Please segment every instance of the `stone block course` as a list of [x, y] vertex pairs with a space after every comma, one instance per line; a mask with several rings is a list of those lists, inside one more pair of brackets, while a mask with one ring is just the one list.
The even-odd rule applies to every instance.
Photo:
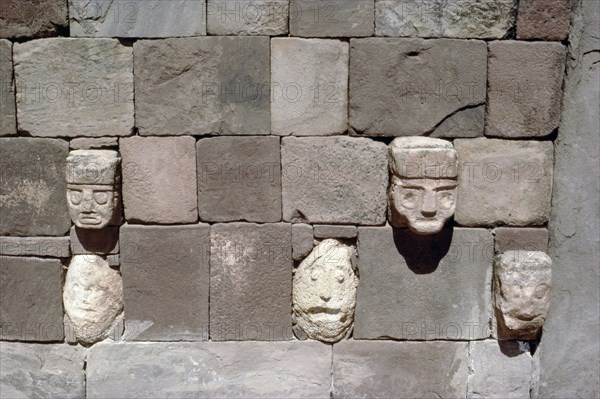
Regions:
[[67, 258], [70, 254], [70, 242], [69, 237], [0, 237], [0, 254], [12, 256], [39, 256], [46, 257]]
[[118, 137], [99, 137], [97, 138], [76, 138], [70, 141], [69, 145], [71, 149], [83, 149], [87, 150], [92, 149], [115, 149], [118, 145]]
[[207, 0], [207, 29], [209, 34], [214, 35], [258, 35], [273, 36], [288, 34], [289, 11], [289, 0]]
[[315, 238], [353, 238], [357, 236], [358, 232], [356, 226], [330, 225], [314, 225], [314, 234]]
[[374, 0], [337, 0], [325, 1], [303, 0], [290, 0], [290, 32], [292, 36], [311, 37], [355, 37], [372, 36], [374, 31]]
[[0, 87], [2, 91], [0, 98], [0, 136], [16, 134], [16, 119], [15, 96], [13, 70], [12, 43], [9, 40], [0, 39]]
[[23, 38], [56, 36], [62, 33], [68, 26], [68, 13], [66, 0], [40, 0], [23, 2], [19, 0], [2, 0], [2, 15], [0, 18], [0, 38]]
[[520, 0], [519, 5], [516, 32], [517, 39], [532, 39], [554, 41], [558, 41], [565, 40], [568, 36], [571, 19], [571, 10], [576, 1], [573, 0]]
[[494, 230], [495, 242], [495, 252], [499, 254], [511, 250], [541, 251], [546, 253], [548, 250], [548, 246], [549, 234], [547, 228], [521, 228], [499, 227]]

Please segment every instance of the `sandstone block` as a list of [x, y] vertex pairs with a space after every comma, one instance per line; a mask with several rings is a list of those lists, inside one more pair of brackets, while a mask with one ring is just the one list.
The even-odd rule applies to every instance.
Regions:
[[553, 147], [551, 142], [527, 141], [510, 141], [482, 138], [469, 140], [459, 139], [454, 141], [454, 145], [459, 154], [460, 175], [458, 189], [458, 198], [455, 219], [459, 224], [467, 226], [490, 226], [500, 224], [512, 226], [520, 226], [543, 225], [548, 219], [551, 204], [550, 199], [552, 188], [553, 162]]
[[115, 254], [119, 253], [119, 228], [116, 226], [109, 226], [103, 229], [98, 230], [88, 229], [82, 229], [72, 226], [70, 232], [70, 236], [71, 250], [74, 255], [83, 254]]
[[350, 125], [356, 134], [387, 136], [407, 136], [429, 134], [442, 137], [470, 137], [483, 134], [484, 118], [484, 106], [486, 99], [487, 48], [485, 41], [469, 40], [435, 39], [430, 40], [414, 39], [367, 38], [363, 39], [352, 39], [350, 45]]
[[12, 256], [36, 256], [62, 258], [67, 258], [70, 254], [70, 245], [69, 237], [0, 237], [0, 254]]
[[134, 38], [151, 37], [192, 36], [206, 35], [205, 5], [203, 1], [177, 0], [162, 1], [158, 0], [136, 0], [101, 2], [92, 2], [85, 0], [69, 0], [70, 35], [80, 37], [130, 37]]
[[284, 38], [273, 38], [271, 42], [272, 49], [271, 84], [273, 92], [271, 119], [271, 127], [273, 134], [284, 135], [327, 135], [341, 133], [347, 130], [348, 122], [347, 112], [348, 68], [349, 47], [347, 43], [336, 40]]
[[561, 43], [510, 41], [496, 41], [489, 44], [488, 109], [486, 119], [486, 136], [515, 138], [528, 137], [540, 137], [549, 135], [557, 128], [560, 120], [563, 78], [565, 61], [565, 49]]
[[134, 45], [135, 80], [137, 89], [135, 105], [136, 123], [141, 135], [207, 135], [265, 135], [270, 133], [270, 53], [268, 37], [215, 37], [175, 38], [152, 41], [145, 40], [137, 41]]
[[0, 100], [0, 136], [6, 135], [17, 134], [16, 124], [15, 93], [14, 85], [12, 49], [12, 44], [9, 40], [0, 39], [0, 87], [1, 91]]
[[14, 38], [37, 37], [56, 36], [62, 33], [68, 27], [68, 17], [67, 2], [64, 0], [40, 0], [29, 2], [24, 2], [17, 0], [2, 0], [2, 15], [0, 18], [0, 38]]
[[566, 39], [568, 35], [571, 19], [571, 9], [575, 0], [520, 0], [519, 5], [516, 29], [517, 39], [535, 39], [553, 41], [551, 40], [560, 41]]
[[282, 161], [283, 217], [284, 221], [318, 223], [355, 224], [373, 225], [385, 223], [385, 216], [387, 204], [386, 193], [388, 182], [388, 169], [387, 148], [385, 144], [368, 139], [339, 136], [335, 137], [320, 137], [302, 138], [288, 137], [282, 139]]
[[314, 245], [313, 226], [306, 224], [292, 224], [292, 256], [294, 260], [302, 260], [306, 256], [312, 251]]
[[115, 39], [75, 39], [56, 38], [14, 44], [15, 73], [17, 92], [16, 98], [19, 129], [29, 132], [33, 136], [55, 137], [96, 136], [105, 136], [109, 131], [112, 136], [129, 135], [134, 125], [133, 88], [133, 59], [132, 49], [122, 45]]
[[207, 30], [210, 35], [256, 35], [273, 36], [288, 34], [289, 7], [289, 0], [207, 0]]
[[549, 236], [547, 228], [519, 228], [499, 227], [494, 230], [495, 242], [495, 253], [502, 253], [511, 250], [515, 250], [538, 251], [547, 252]]
[[223, 341], [230, 340], [277, 341], [293, 339], [291, 314], [292, 276], [291, 237], [291, 226], [285, 223], [271, 224], [228, 223], [213, 225], [211, 229], [210, 308], [210, 336], [213, 341]]
[[358, 232], [356, 226], [330, 225], [314, 225], [314, 238], [353, 238], [357, 236]]
[[281, 194], [280, 139], [276, 137], [230, 137], [202, 138], [196, 143], [197, 158], [198, 194], [198, 204], [199, 214], [202, 221], [218, 222], [237, 221], [241, 220], [256, 222], [281, 222]]
[[122, 156], [123, 174], [123, 184], [122, 188], [125, 218], [130, 222], [135, 221], [164, 224], [183, 223], [192, 223], [198, 221], [195, 141], [193, 137], [136, 137], [120, 139], [120, 151]]
[[354, 339], [390, 338], [414, 340], [469, 340], [485, 338], [490, 335], [488, 326], [491, 314], [491, 294], [493, 243], [491, 232], [484, 229], [467, 229], [463, 228], [443, 229], [441, 233], [431, 236], [418, 236], [406, 229], [394, 229], [390, 227], [359, 227], [358, 252], [358, 267], [360, 275], [355, 316]]
[[339, 0], [325, 1], [303, 0], [290, 0], [290, 32], [292, 36], [315, 37], [360, 37], [373, 35], [374, 27], [374, 0]]
[[0, 235], [35, 236], [61, 236], [67, 232], [71, 224], [67, 206], [65, 174], [68, 149], [68, 143], [62, 140], [52, 139], [20, 138], [1, 138], [0, 143], [1, 174], [0, 199]]
[[29, 257], [17, 257], [1, 256], [0, 261], [0, 301], [2, 305], [2, 311], [0, 315], [0, 336], [2, 340], [37, 341], [61, 341], [64, 336], [62, 294], [62, 266], [60, 260]]
[[204, 224], [183, 226], [146, 226], [124, 225], [120, 231], [121, 252], [120, 256], [124, 290], [124, 307], [126, 314], [126, 335], [128, 340], [172, 341], [177, 340], [208, 340], [209, 260], [209, 226]]
[[440, 342], [407, 342], [361, 341], [347, 340], [333, 346], [333, 398], [423, 398], [436, 397], [453, 398], [464, 397], [467, 387], [468, 359], [468, 343]]
[[116, 149], [118, 146], [118, 138], [114, 137], [84, 138], [76, 138], [70, 141], [70, 149], [84, 149], [86, 150], [91, 149]]

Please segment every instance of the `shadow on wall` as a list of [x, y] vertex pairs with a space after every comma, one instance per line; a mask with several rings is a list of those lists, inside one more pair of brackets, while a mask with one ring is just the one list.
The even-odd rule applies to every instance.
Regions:
[[439, 234], [424, 236], [418, 235], [407, 229], [393, 228], [394, 243], [399, 253], [405, 260], [410, 270], [417, 274], [429, 274], [435, 272], [441, 261], [448, 253], [452, 242], [453, 232], [453, 228], [444, 228]]

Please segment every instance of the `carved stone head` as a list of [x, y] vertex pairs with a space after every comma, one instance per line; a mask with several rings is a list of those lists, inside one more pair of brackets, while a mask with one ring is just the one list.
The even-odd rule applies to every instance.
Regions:
[[296, 270], [293, 281], [293, 309], [297, 325], [307, 334], [309, 338], [329, 342], [336, 342], [342, 339], [353, 323], [358, 278], [352, 266], [353, 248], [343, 244], [334, 239], [327, 239], [318, 244]]
[[439, 233], [448, 219], [453, 216], [456, 206], [456, 191], [458, 175], [458, 156], [451, 143], [444, 140], [426, 137], [402, 137], [394, 139], [390, 146], [392, 180], [390, 190], [390, 204], [391, 224], [396, 227], [407, 227], [413, 232], [420, 235], [427, 235]]
[[552, 261], [548, 255], [540, 251], [521, 251], [508, 251], [497, 257], [495, 262], [494, 281], [494, 293], [499, 335], [499, 339], [520, 339], [531, 340], [537, 338], [546, 317], [549, 305], [549, 300], [552, 282], [551, 277], [551, 271]]

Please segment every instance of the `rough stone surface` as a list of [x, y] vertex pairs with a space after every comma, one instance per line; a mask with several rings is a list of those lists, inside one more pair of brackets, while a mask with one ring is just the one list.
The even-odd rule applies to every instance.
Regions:
[[0, 143], [0, 178], [1, 182], [0, 189], [0, 235], [37, 236], [62, 235], [66, 234], [71, 224], [67, 207], [65, 174], [68, 145], [66, 141], [51, 139], [19, 138], [1, 138]]
[[467, 399], [485, 399], [489, 398], [508, 399], [530, 399], [531, 380], [533, 369], [532, 357], [528, 351], [528, 347], [516, 341], [506, 341], [500, 342], [492, 340], [470, 342], [470, 373], [468, 379], [468, 386]]
[[454, 141], [454, 145], [459, 154], [460, 173], [458, 191], [458, 198], [455, 219], [459, 224], [467, 226], [488, 226], [502, 224], [513, 226], [521, 226], [542, 225], [548, 220], [551, 204], [553, 156], [552, 142], [526, 141], [512, 141], [482, 138], [476, 139], [459, 139]]
[[93, 149], [113, 149], [118, 147], [118, 137], [110, 137], [88, 138], [76, 138], [70, 141], [70, 149], [82, 149], [86, 150]]
[[69, 237], [0, 237], [0, 254], [12, 256], [37, 256], [63, 258], [69, 257], [70, 251]]
[[19, 0], [2, 0], [1, 7], [2, 12], [0, 18], [0, 38], [14, 38], [37, 37], [55, 36], [68, 27], [68, 13], [66, 0], [40, 0], [23, 2]]
[[58, 259], [46, 259], [30, 257], [15, 257], [1, 256], [0, 261], [0, 334], [1, 340], [37, 341], [60, 341], [64, 338], [62, 293], [62, 265]]
[[[271, 39], [271, 86], [273, 90], [271, 121], [272, 133], [280, 135], [327, 135], [341, 133], [347, 130], [348, 122], [348, 72], [349, 44], [341, 41], [320, 39], [275, 38]], [[350, 4], [356, 0], [350, 0]]]
[[517, 0], [483, 0], [454, 0], [450, 2], [443, 0], [376, 0], [376, 36], [405, 37], [435, 37], [497, 39], [503, 38], [514, 25], [517, 8]]
[[568, 36], [571, 17], [571, 9], [576, 0], [520, 0], [519, 5], [516, 31], [517, 39], [523, 39], [554, 40], [558, 41], [565, 40]]
[[172, 38], [155, 41], [142, 40], [134, 43], [136, 95], [135, 101], [136, 123], [141, 135], [181, 135], [186, 134], [261, 135], [270, 133], [270, 53], [268, 37], [216, 37]]
[[214, 35], [265, 35], [263, 36], [283, 35], [288, 33], [289, 7], [289, 0], [207, 0], [207, 29], [209, 34]]
[[[441, 39], [402, 39], [368, 38], [351, 40], [350, 51], [350, 125], [357, 134], [393, 136], [410, 136], [431, 133], [435, 135], [438, 126], [445, 137], [466, 137], [482, 134], [484, 123], [484, 104], [486, 100], [487, 48], [485, 41]], [[464, 130], [471, 126], [477, 126], [474, 131]], [[475, 123], [468, 122], [473, 118], [477, 119]]]
[[70, 36], [85, 37], [130, 37], [134, 38], [151, 37], [196, 36], [206, 34], [205, 2], [193, 0], [171, 0], [167, 1], [155, 0], [115, 0], [91, 2], [87, 0], [69, 0]]
[[330, 225], [314, 225], [314, 238], [353, 238], [357, 236], [358, 232], [356, 226]]
[[125, 335], [131, 340], [173, 341], [178, 340], [208, 340], [209, 276], [209, 226], [204, 224], [185, 226], [145, 226], [125, 225], [120, 228], [121, 255], [120, 253], [124, 290], [124, 306], [126, 314], [126, 328]]
[[117, 39], [81, 39], [58, 38], [38, 40], [15, 44], [13, 50], [17, 94], [16, 98], [19, 129], [29, 132], [33, 136], [55, 137], [98, 136], [109, 134], [115, 136], [129, 135], [134, 125], [133, 86], [133, 56], [131, 48], [120, 44]]
[[167, 224], [196, 222], [198, 218], [195, 141], [193, 137], [136, 137], [120, 139], [120, 150], [123, 161], [123, 198], [125, 218], [129, 221], [139, 221], [149, 223], [159, 223]]
[[467, 343], [449, 342], [372, 342], [347, 340], [333, 346], [333, 398], [455, 398], [464, 397], [467, 387], [468, 357]]
[[315, 37], [353, 37], [372, 36], [374, 31], [374, 0], [337, 0], [325, 1], [303, 0], [290, 0], [290, 32], [292, 36]]
[[178, 398], [301, 398], [328, 399], [330, 390], [331, 349], [320, 343], [312, 342], [257, 342], [211, 343], [128, 343], [121, 345], [99, 344], [92, 348], [88, 357], [87, 376], [87, 398], [143, 397]]
[[282, 159], [283, 217], [285, 221], [317, 223], [356, 224], [374, 225], [385, 223], [385, 214], [387, 205], [386, 192], [388, 181], [388, 171], [387, 148], [385, 144], [364, 138], [339, 137], [321, 137], [303, 138], [287, 137], [282, 139]]
[[511, 250], [517, 250], [538, 251], [547, 252], [549, 235], [547, 228], [515, 228], [502, 227], [494, 229], [495, 243], [495, 253], [502, 253]]
[[280, 155], [280, 139], [276, 137], [217, 137], [198, 140], [196, 145], [197, 157], [198, 195], [198, 207], [200, 220], [214, 222], [238, 221], [263, 222], [281, 222], [281, 178]]
[[489, 337], [488, 325], [490, 320], [493, 246], [492, 234], [486, 229], [444, 228], [440, 234], [425, 237], [416, 235], [407, 229], [393, 229], [389, 227], [359, 227], [358, 252], [358, 266], [361, 281], [358, 288], [354, 332], [354, 339], [372, 339], [385, 338], [431, 340], [435, 339], [454, 340], [469, 340]]
[[228, 340], [277, 341], [293, 339], [291, 314], [292, 278], [291, 235], [291, 225], [285, 223], [260, 225], [247, 223], [214, 224], [211, 228], [210, 279], [211, 286], [210, 297], [210, 336], [213, 341], [224, 341]]
[[312, 250], [314, 245], [313, 226], [306, 224], [292, 224], [292, 256], [294, 260], [300, 260], [309, 254]]
[[12, 44], [9, 40], [0, 39], [0, 114], [0, 136], [14, 134], [16, 134], [16, 120], [15, 97], [12, 55]]
[[514, 138], [547, 136], [557, 128], [560, 120], [562, 90], [565, 60], [565, 50], [562, 43], [510, 41], [495, 41], [489, 44], [489, 53], [488, 106], [485, 133], [488, 136]]
[[81, 229], [73, 226], [70, 231], [71, 250], [74, 255], [83, 254], [115, 254], [119, 253], [119, 228], [116, 226], [109, 226], [103, 229], [98, 230], [86, 229]]
[[3, 342], [0, 346], [0, 391], [3, 398], [85, 398], [85, 374], [84, 367], [86, 352], [81, 346], [10, 343]]

